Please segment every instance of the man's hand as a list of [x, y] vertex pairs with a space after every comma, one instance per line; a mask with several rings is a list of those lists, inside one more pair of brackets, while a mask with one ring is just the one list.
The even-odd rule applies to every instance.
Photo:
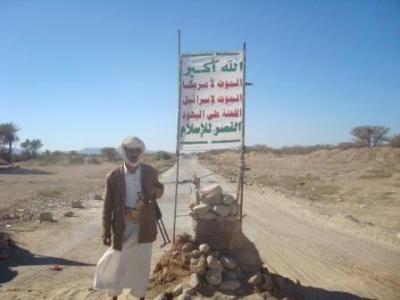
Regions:
[[109, 237], [104, 237], [103, 240], [103, 244], [106, 246], [111, 246], [111, 238]]
[[154, 185], [153, 190], [153, 194], [155, 194], [156, 199], [158, 199], [162, 197], [164, 190], [164, 185], [159, 182], [158, 182]]

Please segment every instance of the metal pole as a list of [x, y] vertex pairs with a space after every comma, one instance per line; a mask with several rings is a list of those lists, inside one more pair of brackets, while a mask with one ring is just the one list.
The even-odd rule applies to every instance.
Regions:
[[246, 43], [243, 43], [243, 84], [244, 82], [243, 91], [242, 116], [242, 130], [241, 132], [242, 136], [241, 137], [242, 141], [241, 145], [240, 162], [240, 178], [239, 182], [240, 186], [240, 223], [242, 226], [243, 208], [243, 193], [244, 185], [245, 157], [245, 107], [246, 99], [245, 95], [246, 85]]
[[181, 99], [181, 33], [179, 29], [178, 32], [178, 109], [177, 128], [177, 132], [176, 155], [177, 160], [176, 167], [176, 184], [175, 189], [174, 210], [173, 233], [173, 242], [175, 242], [176, 223], [177, 205], [178, 188], [179, 176], [179, 169], [180, 155], [179, 151], [180, 129], [180, 121], [181, 107], [180, 103]]

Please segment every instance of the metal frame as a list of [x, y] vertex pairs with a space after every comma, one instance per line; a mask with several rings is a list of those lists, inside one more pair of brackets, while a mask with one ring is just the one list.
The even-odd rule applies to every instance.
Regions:
[[179, 60], [178, 67], [178, 105], [177, 128], [177, 132], [176, 155], [177, 160], [176, 167], [176, 184], [175, 189], [174, 210], [173, 233], [173, 242], [175, 242], [176, 224], [177, 204], [178, 188], [179, 176], [180, 148], [179, 142], [180, 126], [180, 118], [181, 110], [180, 106], [181, 92], [181, 41], [181, 32], [182, 31], [178, 30], [178, 62]]
[[[178, 30], [178, 98], [178, 106], [177, 129], [176, 156], [177, 160], [176, 167], [176, 178], [174, 206], [173, 236], [173, 242], [175, 242], [176, 229], [177, 207], [177, 203], [179, 179], [180, 151], [180, 140], [179, 136], [180, 132], [180, 117], [181, 109], [180, 105], [181, 95], [181, 77], [182, 57], [194, 57], [216, 55], [236, 55], [241, 52], [209, 52], [190, 54], [191, 53], [181, 54], [181, 32], [182, 31]], [[245, 106], [246, 72], [246, 43], [243, 43], [243, 80], [244, 84], [243, 87], [242, 128], [240, 160], [239, 174], [238, 191], [238, 199], [240, 202], [240, 223], [242, 227], [243, 209], [243, 198], [244, 182], [245, 160]], [[194, 152], [199, 150], [197, 148]]]

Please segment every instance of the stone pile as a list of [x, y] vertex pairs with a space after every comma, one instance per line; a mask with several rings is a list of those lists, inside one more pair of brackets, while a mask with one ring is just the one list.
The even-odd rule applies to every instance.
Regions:
[[228, 221], [235, 222], [237, 219], [238, 211], [238, 207], [237, 202], [233, 195], [224, 193], [220, 185], [211, 185], [196, 192], [195, 197], [192, 201], [190, 205], [190, 210], [189, 215], [195, 220], [203, 220], [207, 221], [211, 220]]
[[255, 292], [260, 293], [265, 291], [270, 294], [276, 287], [274, 284], [273, 276], [269, 273], [267, 268], [263, 267], [256, 272], [247, 272], [245, 266], [240, 265], [233, 255], [227, 251], [219, 251], [212, 248], [207, 244], [198, 244], [187, 234], [181, 234], [176, 237], [176, 241], [172, 247], [160, 260], [156, 265], [151, 278], [151, 285], [165, 285], [165, 291], [158, 296], [157, 299], [171, 299], [175, 297], [179, 299], [192, 299], [206, 291], [214, 293], [219, 293], [231, 295], [243, 295]]
[[218, 249], [224, 249], [229, 248], [238, 220], [239, 207], [236, 198], [232, 195], [228, 193], [224, 193], [220, 185], [214, 184], [196, 191], [189, 206], [190, 209], [189, 214], [193, 219], [194, 235], [194, 240], [199, 243], [207, 243], [212, 247]]

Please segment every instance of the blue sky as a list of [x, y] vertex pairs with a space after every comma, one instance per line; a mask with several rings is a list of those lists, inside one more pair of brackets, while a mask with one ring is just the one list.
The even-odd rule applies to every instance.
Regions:
[[350, 140], [350, 128], [360, 125], [383, 125], [391, 128], [390, 134], [400, 133], [400, 1], [343, 1], [128, 1], [108, 1], [0, 0], [0, 123], [12, 121], [20, 126], [19, 138], [40, 138], [44, 145], [43, 149], [58, 150], [80, 149], [86, 147], [117, 146], [125, 136], [134, 135], [142, 137], [149, 149], [175, 150], [177, 119], [177, 28], [182, 29], [182, 52], [242, 49], [242, 42], [247, 42], [247, 80], [255, 84], [247, 89], [246, 120], [246, 144], [265, 144], [272, 146], [336, 143]]

